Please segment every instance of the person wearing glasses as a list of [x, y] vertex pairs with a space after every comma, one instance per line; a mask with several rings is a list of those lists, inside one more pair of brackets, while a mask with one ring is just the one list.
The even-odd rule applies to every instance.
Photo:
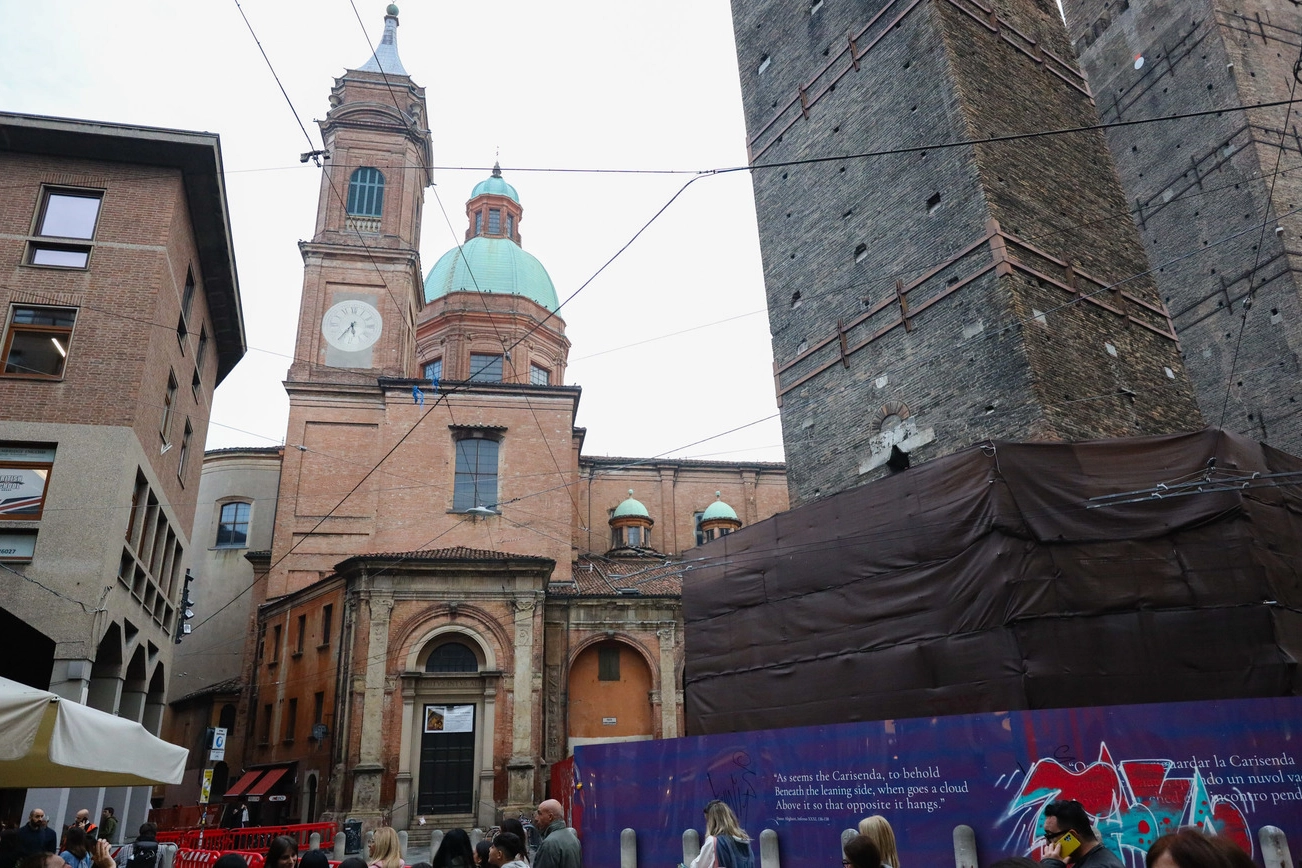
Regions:
[[1074, 800], [1057, 800], [1048, 804], [1044, 811], [1045, 817], [1043, 831], [1045, 843], [1042, 852], [1041, 865], [1045, 868], [1062, 868], [1069, 864], [1075, 868], [1123, 868], [1121, 861], [1099, 841], [1093, 830], [1089, 816], [1079, 802]]
[[741, 827], [735, 815], [726, 803], [717, 799], [708, 803], [704, 810], [707, 836], [696, 859], [691, 864], [688, 868], [754, 868], [756, 862], [750, 844], [750, 838]]
[[843, 868], [884, 868], [880, 853], [870, 837], [864, 834], [859, 834], [845, 844], [843, 850]]

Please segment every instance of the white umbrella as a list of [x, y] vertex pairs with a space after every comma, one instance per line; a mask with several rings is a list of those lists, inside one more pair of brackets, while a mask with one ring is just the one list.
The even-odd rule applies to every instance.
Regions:
[[132, 786], [182, 782], [189, 750], [154, 737], [140, 724], [62, 698], [52, 693], [0, 677], [0, 788]]

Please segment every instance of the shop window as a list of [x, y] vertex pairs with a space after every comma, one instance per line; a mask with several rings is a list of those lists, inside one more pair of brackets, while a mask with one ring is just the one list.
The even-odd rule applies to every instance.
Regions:
[[381, 172], [373, 167], [360, 167], [353, 172], [350, 178], [347, 206], [347, 213], [351, 216], [380, 217], [382, 213], [384, 186], [384, 178]]
[[243, 548], [248, 546], [248, 536], [251, 512], [251, 503], [238, 501], [225, 503], [221, 505], [218, 531], [215, 546], [221, 548]]
[[76, 309], [29, 306], [14, 306], [4, 344], [4, 374], [46, 379], [59, 379], [63, 376], [70, 347], [70, 339], [76, 315]]
[[55, 447], [8, 443], [0, 445], [0, 520], [34, 521], [41, 518], [55, 453]]
[[484, 354], [472, 353], [470, 359], [470, 375], [468, 379], [473, 382], [501, 382], [503, 378], [503, 356], [499, 354]]
[[44, 192], [35, 233], [38, 237], [29, 243], [29, 264], [50, 267], [83, 269], [87, 267], [94, 237], [103, 194], [97, 191], [47, 188]]
[[496, 440], [479, 437], [466, 437], [456, 441], [456, 456], [453, 507], [454, 511], [462, 512], [477, 507], [495, 508], [498, 500], [498, 462], [499, 444]]

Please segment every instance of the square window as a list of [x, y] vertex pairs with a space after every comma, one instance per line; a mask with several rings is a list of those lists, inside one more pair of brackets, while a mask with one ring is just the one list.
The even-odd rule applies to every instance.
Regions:
[[470, 359], [470, 375], [468, 379], [473, 382], [503, 382], [503, 355], [472, 353]]
[[550, 385], [550, 373], [548, 369], [536, 364], [531, 364], [530, 373], [530, 382], [534, 385]]
[[[103, 193], [96, 191], [57, 189], [45, 189], [35, 233], [38, 238], [30, 242], [29, 264], [65, 268], [87, 268], [92, 245], [75, 241], [90, 241], [94, 239]], [[44, 239], [70, 239], [74, 240], [48, 241]]]
[[70, 339], [77, 310], [64, 308], [15, 306], [12, 311], [4, 347], [4, 374], [49, 379], [59, 379], [63, 376], [70, 345]]
[[216, 547], [242, 548], [247, 546], [251, 511], [251, 504], [246, 502], [232, 502], [221, 505], [219, 525], [216, 540]]
[[51, 446], [20, 444], [0, 444], [0, 520], [39, 520], [42, 515], [49, 477], [54, 459], [55, 449]]

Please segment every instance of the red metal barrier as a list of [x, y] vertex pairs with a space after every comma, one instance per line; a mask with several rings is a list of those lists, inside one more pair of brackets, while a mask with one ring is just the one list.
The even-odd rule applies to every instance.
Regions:
[[320, 834], [322, 847], [328, 849], [333, 846], [334, 837], [338, 830], [337, 823], [324, 823], [300, 824], [281, 826], [268, 826], [221, 830], [224, 834], [220, 844], [214, 843], [210, 845], [205, 840], [205, 847], [210, 846], [225, 850], [254, 851], [265, 851], [275, 837], [286, 836], [293, 838], [298, 842], [300, 851], [308, 848], [311, 834], [315, 832]]
[[178, 849], [173, 864], [174, 868], [208, 868], [222, 855], [219, 851], [188, 849]]

